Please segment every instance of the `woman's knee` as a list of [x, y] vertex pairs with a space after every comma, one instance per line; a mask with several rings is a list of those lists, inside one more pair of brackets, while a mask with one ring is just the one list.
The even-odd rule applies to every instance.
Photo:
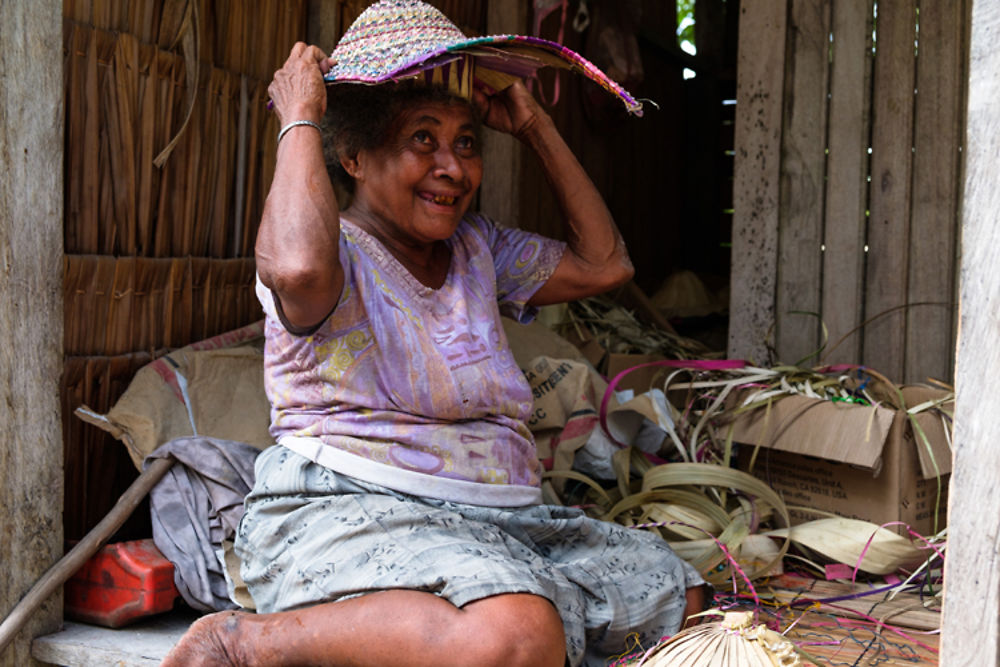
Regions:
[[467, 664], [497, 665], [507, 667], [562, 667], [565, 663], [565, 636], [562, 621], [555, 607], [545, 598], [530, 594], [505, 594], [484, 599], [467, 605], [463, 609], [470, 616], [473, 642], [477, 660]]

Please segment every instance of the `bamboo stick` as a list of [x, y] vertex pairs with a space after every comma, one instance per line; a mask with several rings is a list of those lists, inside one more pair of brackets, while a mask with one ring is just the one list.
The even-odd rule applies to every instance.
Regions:
[[6, 648], [33, 613], [52, 593], [75, 573], [114, 533], [132, 513], [141, 501], [164, 476], [174, 463], [172, 458], [154, 460], [139, 476], [120, 498], [105, 518], [38, 580], [0, 625], [0, 653]]

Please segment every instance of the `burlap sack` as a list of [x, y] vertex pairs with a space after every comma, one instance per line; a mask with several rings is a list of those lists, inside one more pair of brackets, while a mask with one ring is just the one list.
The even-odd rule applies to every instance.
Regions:
[[269, 433], [270, 407], [263, 388], [263, 321], [181, 348], [146, 365], [138, 371], [124, 394], [106, 414], [101, 415], [83, 405], [75, 411], [78, 417], [107, 431], [124, 443], [134, 464], [139, 470], [145, 457], [161, 445], [176, 438], [197, 435], [243, 442], [262, 449], [275, 443]]
[[[662, 393], [649, 392], [636, 396], [614, 392], [606, 397], [608, 383], [587, 362], [564, 359], [554, 359], [542, 356], [535, 359], [523, 369], [533, 392], [533, 414], [527, 423], [536, 440], [538, 456], [547, 470], [574, 470], [603, 479], [614, 479], [611, 455], [623, 446], [631, 445], [649, 453], [658, 453], [672, 423]], [[605, 426], [600, 423], [602, 405], [605, 412]]]

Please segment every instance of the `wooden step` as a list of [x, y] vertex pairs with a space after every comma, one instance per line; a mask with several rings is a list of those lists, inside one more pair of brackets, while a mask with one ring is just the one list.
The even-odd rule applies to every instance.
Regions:
[[32, 642], [32, 657], [42, 662], [69, 667], [106, 667], [111, 664], [120, 667], [156, 667], [188, 628], [200, 616], [195, 612], [186, 609], [173, 611], [145, 619], [123, 628], [113, 629], [70, 621], [65, 621], [62, 631], [38, 637]]

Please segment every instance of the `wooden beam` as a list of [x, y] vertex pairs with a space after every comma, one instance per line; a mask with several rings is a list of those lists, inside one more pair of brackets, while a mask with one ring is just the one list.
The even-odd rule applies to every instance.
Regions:
[[1000, 3], [975, 0], [972, 5], [965, 149], [965, 173], [962, 218], [962, 255], [960, 275], [960, 321], [956, 367], [956, 400], [953, 467], [948, 523], [948, 550], [945, 562], [945, 593], [940, 661], [942, 665], [1000, 665], [1000, 497], [996, 480], [1000, 464], [1000, 420], [1000, 393], [996, 389], [1000, 365], [1000, 346], [996, 345], [1000, 327], [1000, 282], [995, 277], [1000, 249], [1000, 228], [997, 224], [997, 213], [1000, 209], [1000, 190], [997, 186], [997, 157], [1000, 153], [1000, 119], [996, 112], [996, 102], [1000, 97], [1000, 52], [996, 48], [996, 36], [1000, 31]]
[[780, 154], [782, 130], [783, 85], [788, 2], [776, 0], [744, 0], [740, 5], [737, 98], [735, 134], [734, 193], [730, 318], [728, 351], [730, 356], [749, 359], [762, 365], [770, 362], [766, 339], [772, 334], [775, 321], [780, 189]]
[[[51, 563], [57, 562], [63, 551], [63, 448], [58, 385], [62, 370], [63, 309], [62, 294], [63, 208], [63, 59], [62, 0], [40, 0], [33, 2], [0, 2], [0, 69], [5, 83], [0, 88], [0, 162], [5, 173], [0, 181], [0, 428], [0, 561], [5, 567], [0, 582], [0, 617], [5, 616]], [[62, 596], [56, 595], [43, 606], [0, 657], [0, 665], [35, 665], [30, 656], [29, 638], [58, 628], [62, 615]]]
[[307, 33], [306, 38], [309, 43], [317, 46], [328, 54], [333, 50], [339, 37], [339, 25], [340, 3], [335, 0], [308, 0], [307, 11]]
[[[483, 155], [484, 172], [480, 193], [479, 210], [502, 224], [518, 227], [520, 206], [520, 180], [523, 160], [522, 145], [510, 135], [504, 135], [484, 128]], [[487, 0], [487, 33], [492, 34], [527, 34], [529, 0]]]

